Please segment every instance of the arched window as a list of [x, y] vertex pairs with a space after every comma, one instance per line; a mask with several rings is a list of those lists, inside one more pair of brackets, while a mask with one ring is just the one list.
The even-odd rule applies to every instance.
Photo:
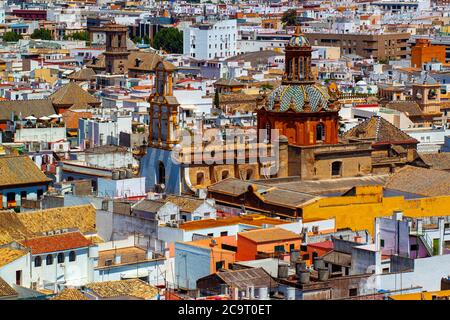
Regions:
[[46, 256], [46, 265], [52, 265], [53, 263], [53, 255], [50, 254]]
[[316, 127], [316, 141], [323, 141], [325, 137], [324, 132], [324, 127], [322, 123], [318, 123]]
[[70, 251], [69, 256], [69, 262], [72, 262], [76, 260], [76, 255], [75, 251]]
[[64, 263], [65, 257], [64, 253], [58, 253], [57, 258], [57, 262], [60, 263]]
[[165, 178], [166, 176], [165, 167], [162, 161], [159, 162], [158, 173], [158, 184], [165, 184]]
[[38, 257], [35, 257], [34, 262], [34, 266], [36, 267], [40, 267], [42, 263], [42, 260], [40, 256], [36, 256]]
[[332, 163], [332, 166], [331, 171], [332, 176], [341, 176], [342, 174], [342, 162], [340, 161], [336, 161]]
[[202, 185], [204, 182], [204, 173], [202, 172], [198, 172], [197, 175], [197, 185]]
[[222, 173], [222, 180], [223, 180], [229, 177], [229, 171], [227, 170], [223, 170]]
[[246, 172], [246, 180], [249, 180], [253, 178], [253, 169], [248, 169]]

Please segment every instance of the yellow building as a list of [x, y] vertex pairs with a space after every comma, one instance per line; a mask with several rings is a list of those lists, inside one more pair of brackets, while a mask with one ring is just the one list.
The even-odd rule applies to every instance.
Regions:
[[353, 230], [360, 230], [365, 229], [373, 235], [375, 217], [391, 216], [394, 211], [398, 210], [403, 212], [405, 216], [414, 217], [445, 216], [450, 216], [450, 196], [445, 196], [427, 197], [411, 199], [406, 200], [403, 196], [383, 197], [383, 186], [357, 186], [351, 190], [344, 196], [317, 198], [302, 206], [303, 219], [314, 219], [318, 218], [325, 219], [334, 217], [336, 220], [336, 228], [350, 228]]
[[440, 290], [442, 291], [427, 292], [423, 292], [407, 294], [392, 295], [392, 296], [388, 297], [393, 300], [434, 300], [434, 299], [438, 300], [443, 299], [448, 300], [450, 297], [450, 290]]
[[52, 75], [52, 69], [48, 69], [44, 68], [42, 69], [35, 69], [34, 72], [34, 76], [35, 80], [39, 80], [44, 82], [52, 84], [56, 81], [58, 80], [57, 74], [54, 70]]

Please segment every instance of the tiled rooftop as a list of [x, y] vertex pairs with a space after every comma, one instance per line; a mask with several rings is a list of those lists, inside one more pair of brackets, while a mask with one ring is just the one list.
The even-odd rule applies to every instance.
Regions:
[[55, 252], [68, 250], [81, 248], [91, 246], [92, 242], [84, 237], [80, 232], [70, 232], [56, 235], [39, 237], [31, 239], [28, 239], [22, 242], [23, 245], [31, 249], [33, 255], [38, 254]]

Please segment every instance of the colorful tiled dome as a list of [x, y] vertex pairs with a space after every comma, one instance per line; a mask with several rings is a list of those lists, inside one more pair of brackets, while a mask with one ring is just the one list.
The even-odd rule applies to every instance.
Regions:
[[310, 44], [307, 38], [302, 34], [297, 35], [296, 33], [289, 41], [289, 45], [292, 46], [297, 46], [301, 47], [302, 46], [310, 46]]
[[[271, 92], [268, 98], [267, 109], [271, 111], [278, 111], [282, 112], [288, 110], [292, 103], [297, 112], [304, 112], [305, 101], [309, 101], [310, 108], [309, 112], [317, 112], [322, 108], [326, 110], [330, 110], [329, 105], [332, 101], [330, 96], [326, 88], [318, 84], [307, 84], [303, 85], [281, 85]], [[277, 100], [280, 104], [279, 110], [273, 110]]]

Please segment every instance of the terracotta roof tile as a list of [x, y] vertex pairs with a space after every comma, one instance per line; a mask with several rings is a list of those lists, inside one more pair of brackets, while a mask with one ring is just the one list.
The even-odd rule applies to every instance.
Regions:
[[101, 103], [93, 96], [83, 89], [77, 84], [74, 82], [70, 82], [59, 89], [51, 95], [50, 94], [49, 98], [53, 103], [55, 105], [60, 105], [73, 107], [78, 109], [84, 107], [93, 106], [97, 106]]
[[80, 248], [91, 246], [92, 242], [86, 238], [79, 232], [70, 232], [56, 235], [39, 237], [25, 240], [26, 241], [22, 241], [22, 245], [31, 249], [32, 254], [38, 254], [54, 252], [62, 251]]
[[422, 167], [405, 166], [393, 174], [388, 180], [384, 188], [392, 189], [426, 196], [443, 196], [450, 195], [450, 173], [440, 170], [421, 168]]
[[5, 280], [0, 277], [0, 297], [4, 297], [15, 296], [17, 295], [17, 293]]
[[0, 156], [0, 187], [12, 186], [17, 185], [23, 184], [40, 183], [48, 183], [52, 180], [47, 177], [28, 156], [24, 155], [22, 156], [9, 155], [5, 156]]
[[132, 279], [128, 280], [123, 280], [100, 282], [90, 283], [85, 286], [92, 291], [96, 295], [102, 298], [110, 298], [127, 296], [132, 297], [143, 299], [151, 299], [155, 297], [158, 293], [158, 289], [148, 284], [141, 280], [137, 279]]
[[405, 133], [389, 122], [383, 118], [378, 116], [372, 116], [371, 118], [359, 124], [348, 131], [344, 133], [343, 138], [350, 139], [371, 140], [375, 143], [388, 142], [406, 142], [410, 143], [416, 141], [415, 139]]
[[242, 232], [238, 234], [238, 236], [246, 238], [254, 242], [259, 243], [270, 242], [274, 241], [295, 240], [300, 240], [300, 236], [294, 232], [290, 231], [280, 228], [268, 228], [264, 229], [261, 229]]
[[43, 210], [31, 211], [16, 213], [13, 211], [0, 211], [0, 244], [8, 243], [14, 240], [23, 240], [26, 238], [30, 238], [43, 235], [44, 232], [67, 229], [77, 229], [83, 233], [96, 233], [95, 220], [96, 209], [91, 205], [81, 205], [79, 206], [74, 206], [55, 208]]
[[7, 247], [2, 247], [4, 248], [0, 248], [0, 267], [1, 267], [10, 263], [27, 254], [27, 251], [15, 249]]
[[64, 290], [59, 293], [55, 296], [50, 299], [51, 300], [89, 300], [88, 298], [81, 293], [78, 289], [70, 288], [65, 288]]

